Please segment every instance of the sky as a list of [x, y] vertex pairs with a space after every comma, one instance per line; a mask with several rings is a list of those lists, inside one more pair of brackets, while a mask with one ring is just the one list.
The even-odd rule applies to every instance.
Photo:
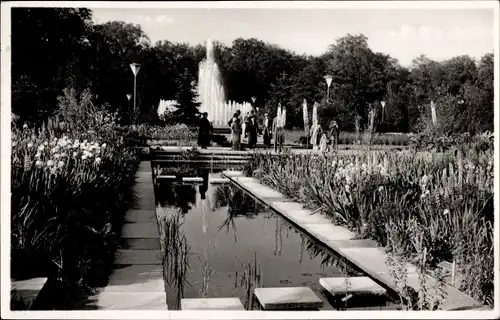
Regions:
[[489, 9], [342, 9], [335, 8], [321, 9], [275, 9], [253, 8], [205, 9], [201, 8], [183, 9], [172, 8], [156, 9], [117, 9], [93, 8], [93, 22], [100, 23], [117, 20], [140, 25], [153, 44], [159, 40], [168, 40], [172, 42], [186, 42], [192, 44], [204, 43], [208, 37], [231, 45], [232, 41], [239, 37], [248, 38], [253, 37], [299, 53], [318, 55], [324, 53], [330, 44], [335, 43], [336, 39], [349, 33], [354, 34], [362, 33], [367, 37], [370, 48], [377, 52], [384, 52], [399, 60], [402, 65], [409, 66], [413, 59], [423, 54], [434, 60], [444, 60], [456, 56], [466, 54], [478, 59], [486, 53], [493, 52], [494, 44], [494, 21], [493, 10]]

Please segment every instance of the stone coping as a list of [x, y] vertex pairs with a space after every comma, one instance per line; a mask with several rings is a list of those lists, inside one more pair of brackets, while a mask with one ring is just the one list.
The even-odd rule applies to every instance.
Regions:
[[[377, 282], [397, 292], [397, 286], [391, 278], [386, 261], [387, 255], [381, 247], [376, 246], [372, 243], [365, 247], [361, 242], [357, 245], [349, 245], [349, 240], [353, 240], [354, 234], [345, 227], [333, 225], [329, 219], [302, 207], [300, 203], [287, 201], [283, 194], [281, 201], [276, 201], [276, 190], [261, 184], [257, 179], [250, 177], [245, 177], [241, 171], [225, 171], [221, 173], [234, 183], [289, 220], [331, 250], [351, 262]], [[445, 285], [446, 297], [442, 306], [443, 310], [468, 310], [483, 306], [478, 301], [451, 286]], [[407, 264], [408, 285], [418, 291], [420, 287], [415, 265]], [[309, 218], [319, 220], [314, 223], [303, 223]], [[262, 196], [270, 193], [274, 194], [272, 199]], [[427, 275], [428, 280], [435, 279]]]

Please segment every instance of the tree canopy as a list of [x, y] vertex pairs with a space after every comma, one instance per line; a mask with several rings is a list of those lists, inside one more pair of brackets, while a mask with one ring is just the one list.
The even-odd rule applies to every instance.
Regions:
[[[416, 58], [409, 68], [401, 66], [397, 60], [386, 54], [375, 52], [369, 47], [367, 37], [361, 34], [348, 34], [339, 38], [320, 56], [301, 55], [255, 38], [234, 40], [230, 46], [215, 41], [215, 57], [220, 69], [227, 99], [239, 102], [250, 102], [253, 95], [257, 98], [256, 105], [273, 114], [279, 102], [287, 109], [287, 127], [302, 127], [302, 101], [306, 99], [311, 109], [314, 102], [320, 103], [320, 114], [325, 118], [337, 117], [342, 130], [354, 130], [354, 117], [359, 116], [362, 125], [366, 124], [370, 108], [377, 108], [376, 130], [405, 132], [418, 130], [430, 113], [430, 100], [435, 101], [443, 132], [449, 133], [493, 130], [493, 53], [486, 54], [478, 61], [464, 54], [444, 61], [434, 61], [423, 55]], [[133, 75], [128, 64], [135, 62], [142, 64], [137, 77], [137, 100], [139, 111], [144, 114], [154, 113], [161, 99], [178, 101], [179, 107], [177, 114], [182, 122], [191, 123], [197, 111], [196, 90], [199, 64], [206, 55], [205, 46], [171, 42], [165, 40], [152, 44], [140, 26], [118, 21], [96, 24], [92, 23], [92, 12], [87, 9], [53, 8], [13, 8], [12, 13], [12, 108], [23, 120], [38, 121], [46, 119], [57, 109], [57, 99], [67, 87], [80, 93], [87, 89], [91, 92], [95, 103], [127, 115], [132, 103], [126, 95], [133, 92]], [[328, 99], [324, 75], [333, 76]], [[381, 101], [385, 101], [383, 122]]]

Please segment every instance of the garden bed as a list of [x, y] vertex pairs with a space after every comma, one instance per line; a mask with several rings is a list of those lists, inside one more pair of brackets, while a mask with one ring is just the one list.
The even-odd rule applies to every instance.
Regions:
[[11, 278], [22, 279], [36, 276], [49, 278], [43, 291], [51, 292], [42, 308], [71, 308], [72, 301], [65, 301], [68, 296], [74, 296], [106, 283], [117, 245], [117, 241], [126, 211], [134, 203], [132, 188], [135, 182], [135, 172], [139, 163], [137, 153], [124, 143], [123, 134], [108, 116], [108, 123], [99, 123], [91, 130], [62, 133], [48, 129], [36, 130], [26, 126], [21, 129], [13, 128], [12, 138], [11, 253]]
[[360, 237], [372, 239], [402, 261], [419, 264], [430, 270], [437, 270], [437, 264], [444, 260], [455, 260], [463, 277], [459, 289], [484, 304], [493, 305], [493, 177], [492, 150], [486, 153], [446, 154], [441, 157], [430, 157], [434, 160], [417, 158], [408, 153], [364, 154], [339, 158], [334, 156], [314, 157], [303, 155], [282, 155], [256, 154], [246, 167], [247, 175], [256, 177], [263, 183], [313, 210], [319, 209], [329, 216], [336, 225], [346, 226]]

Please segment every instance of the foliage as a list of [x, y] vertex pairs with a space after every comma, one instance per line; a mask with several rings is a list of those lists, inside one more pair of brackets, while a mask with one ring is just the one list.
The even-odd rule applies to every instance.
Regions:
[[[493, 53], [486, 54], [477, 62], [466, 56], [459, 56], [440, 62], [421, 56], [417, 57], [410, 68], [402, 67], [397, 60], [369, 48], [366, 36], [359, 34], [348, 34], [337, 39], [324, 54], [316, 57], [298, 54], [254, 38], [247, 39], [237, 38], [229, 47], [216, 41], [214, 52], [228, 99], [239, 102], [249, 101], [252, 96], [257, 96], [256, 106], [268, 111], [272, 117], [279, 101], [287, 110], [287, 127], [302, 127], [302, 102], [305, 97], [310, 107], [315, 101], [321, 104], [320, 112], [327, 123], [335, 116], [342, 131], [354, 131], [355, 116], [359, 114], [361, 131], [367, 127], [369, 109], [373, 107], [377, 109], [374, 127], [375, 132], [419, 132], [419, 124], [430, 115], [430, 101], [435, 100], [438, 110], [438, 122], [443, 125], [442, 132], [448, 134], [463, 132], [479, 133], [493, 128]], [[57, 98], [67, 86], [74, 87], [78, 97], [86, 87], [92, 91], [97, 105], [107, 102], [124, 120], [131, 112], [132, 102], [127, 101], [126, 94], [133, 92], [134, 77], [129, 67], [131, 61], [142, 64], [137, 79], [137, 102], [140, 122], [146, 120], [145, 114], [154, 114], [160, 99], [169, 100], [177, 99], [181, 107], [171, 121], [191, 124], [197, 111], [196, 93], [198, 66], [206, 54], [204, 46], [170, 42], [166, 40], [152, 44], [140, 26], [114, 20], [103, 24], [92, 24], [91, 10], [62, 8], [15, 8], [13, 12], [13, 111], [24, 120], [46, 120], [52, 113]], [[328, 73], [333, 76], [329, 98], [326, 102], [326, 83], [322, 76]], [[383, 122], [380, 101], [386, 101]], [[30, 49], [25, 48], [25, 43], [30, 43]]]
[[[75, 113], [73, 118], [63, 102], [60, 113], [63, 122], [73, 125], [63, 133], [44, 126], [38, 130], [25, 124], [22, 129], [14, 127], [12, 131], [11, 236], [13, 256], [25, 255], [33, 257], [47, 258], [51, 262], [46, 274], [49, 278], [75, 284], [94, 286], [99, 285], [109, 269], [117, 244], [116, 232], [120, 230], [124, 214], [133, 199], [131, 191], [138, 162], [135, 154], [127, 149], [113, 116], [97, 108]], [[88, 101], [84, 98], [78, 103], [70, 106], [84, 110]], [[20, 261], [13, 261], [15, 266]]]
[[[263, 183], [314, 210], [319, 209], [331, 218], [333, 223], [345, 226], [357, 233], [359, 237], [375, 239], [381, 246], [393, 245], [411, 262], [419, 262], [419, 257], [424, 247], [427, 252], [424, 265], [431, 270], [441, 261], [456, 260], [463, 278], [460, 288], [481, 302], [491, 304], [493, 292], [492, 282], [493, 278], [493, 226], [493, 147], [482, 151], [469, 150], [466, 154], [455, 150], [442, 154], [418, 154], [412, 151], [384, 153], [366, 152], [351, 156], [317, 155], [283, 155], [255, 154], [245, 169], [246, 174], [255, 176]], [[422, 244], [413, 243], [417, 231], [422, 233]]]

